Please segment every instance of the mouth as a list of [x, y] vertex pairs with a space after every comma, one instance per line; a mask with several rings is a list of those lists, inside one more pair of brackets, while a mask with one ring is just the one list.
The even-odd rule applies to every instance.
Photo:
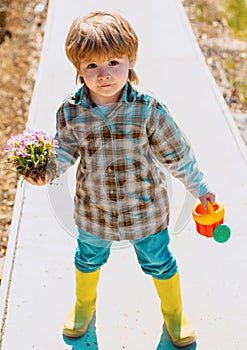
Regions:
[[103, 84], [99, 86], [102, 88], [104, 88], [109, 87], [113, 84]]

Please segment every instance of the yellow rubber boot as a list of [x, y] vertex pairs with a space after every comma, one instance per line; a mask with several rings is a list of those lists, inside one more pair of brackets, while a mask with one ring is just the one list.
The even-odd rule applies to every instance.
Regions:
[[159, 297], [161, 301], [161, 309], [164, 320], [169, 334], [173, 343], [178, 347], [184, 347], [192, 344], [196, 341], [195, 332], [192, 326], [183, 314], [182, 309], [182, 304], [180, 286], [179, 272], [175, 272], [177, 273], [172, 277], [170, 279], [164, 280], [157, 279], [153, 277], [153, 280]]
[[75, 305], [65, 321], [63, 330], [63, 334], [68, 337], [77, 338], [83, 336], [85, 333], [94, 314], [96, 305], [97, 287], [98, 282], [100, 273], [100, 268], [94, 272], [85, 273], [80, 271], [81, 270], [76, 269], [76, 300]]

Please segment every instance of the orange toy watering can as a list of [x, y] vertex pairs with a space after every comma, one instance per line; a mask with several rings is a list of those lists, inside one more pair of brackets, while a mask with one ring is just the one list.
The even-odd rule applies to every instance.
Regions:
[[220, 204], [216, 202], [212, 205], [210, 201], [207, 201], [207, 209], [205, 210], [200, 202], [198, 203], [193, 210], [192, 213], [193, 218], [196, 224], [196, 228], [198, 233], [204, 236], [209, 237], [213, 237], [217, 242], [222, 243], [226, 242], [230, 238], [231, 232], [228, 226], [223, 224], [224, 220], [224, 207]]

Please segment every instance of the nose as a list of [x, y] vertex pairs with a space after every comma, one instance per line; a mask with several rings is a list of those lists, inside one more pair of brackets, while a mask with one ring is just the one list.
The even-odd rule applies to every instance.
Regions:
[[108, 71], [107, 67], [104, 67], [100, 68], [100, 69], [98, 73], [98, 79], [100, 80], [109, 79], [110, 77], [109, 71]]

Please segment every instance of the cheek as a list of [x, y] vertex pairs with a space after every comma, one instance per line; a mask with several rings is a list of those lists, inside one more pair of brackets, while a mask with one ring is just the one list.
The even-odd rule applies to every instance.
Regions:
[[126, 80], [127, 79], [129, 74], [129, 70], [125, 68], [124, 70], [124, 68], [120, 70], [117, 75], [118, 75], [119, 79], [124, 80]]
[[93, 75], [87, 72], [85, 72], [81, 71], [80, 75], [82, 76], [85, 82], [91, 82], [93, 79]]

